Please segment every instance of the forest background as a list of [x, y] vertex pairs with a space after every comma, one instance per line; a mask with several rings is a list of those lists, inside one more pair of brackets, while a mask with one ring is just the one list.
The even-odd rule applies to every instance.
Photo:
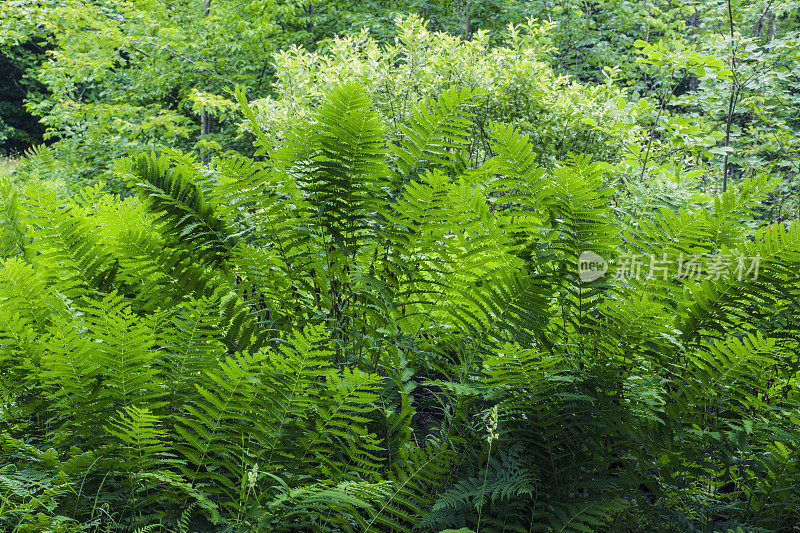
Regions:
[[[309, 95], [320, 90], [308, 79], [297, 79], [303, 67], [328, 73], [349, 68], [348, 64], [408, 36], [394, 20], [411, 12], [425, 20], [429, 32], [443, 31], [489, 49], [507, 41], [509, 24], [533, 24], [546, 30], [537, 38], [536, 59], [547, 64], [556, 76], [566, 76], [587, 88], [612, 85], [624, 99], [617, 115], [649, 131], [654, 143], [673, 144], [674, 149], [703, 155], [695, 160], [713, 170], [724, 166], [722, 179], [712, 171], [691, 178], [720, 190], [729, 173], [737, 179], [763, 170], [786, 178], [770, 207], [778, 219], [797, 212], [796, 190], [798, 143], [796, 117], [797, 9], [789, 2], [734, 2], [729, 14], [727, 2], [527, 1], [406, 1], [389, 5], [379, 2], [256, 1], [252, 2], [32, 2], [8, 0], [0, 8], [0, 58], [5, 74], [0, 86], [0, 150], [14, 155], [45, 142], [70, 169], [68, 181], [90, 182], [102, 178], [114, 157], [166, 145], [193, 150], [205, 157], [249, 147], [232, 94], [238, 85], [255, 106], [275, 116], [276, 109], [309, 104]], [[488, 84], [489, 75], [473, 65], [451, 75], [456, 81]], [[573, 101], [562, 105], [568, 112], [587, 115], [577, 90]], [[532, 114], [525, 101], [505, 102], [520, 115]], [[574, 146], [573, 152], [596, 153], [593, 146]], [[349, 77], [365, 76], [365, 72], [346, 72]], [[637, 157], [628, 151], [612, 158]]]

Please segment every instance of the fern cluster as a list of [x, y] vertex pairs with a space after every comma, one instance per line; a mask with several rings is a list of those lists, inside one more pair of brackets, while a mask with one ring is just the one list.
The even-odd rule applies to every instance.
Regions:
[[[750, 209], [769, 191], [770, 183], [753, 181], [718, 197], [714, 203], [631, 221], [614, 211], [602, 166], [580, 155], [547, 172], [537, 167], [532, 142], [509, 125], [491, 124], [486, 154], [474, 155], [468, 138], [479, 93], [458, 87], [419, 103], [398, 137], [388, 138], [365, 90], [353, 84], [333, 88], [309, 121], [275, 146], [259, 135], [260, 160], [233, 155], [204, 163], [178, 151], [122, 159], [116, 169], [136, 194], [121, 200], [94, 186], [65, 201], [43, 186], [3, 184], [0, 279], [0, 521], [8, 531], [156, 530], [183, 531], [469, 531], [686, 531], [747, 527], [780, 530], [800, 520], [798, 481], [797, 361], [800, 227], [750, 231]], [[591, 282], [580, 279], [577, 260], [587, 250], [613, 261], [623, 254], [671, 257], [718, 253], [761, 258], [759, 276], [631, 277], [609, 274]], [[240, 94], [242, 110], [258, 134], [258, 121]]]

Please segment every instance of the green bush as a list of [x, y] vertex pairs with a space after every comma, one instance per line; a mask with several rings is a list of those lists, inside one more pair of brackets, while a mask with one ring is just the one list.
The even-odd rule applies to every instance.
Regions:
[[549, 33], [553, 26], [536, 26], [532, 21], [512, 28], [503, 46], [493, 46], [488, 31], [479, 31], [470, 42], [444, 33], [430, 32], [421, 18], [410, 16], [398, 21], [398, 37], [393, 45], [380, 45], [365, 32], [337, 39], [324, 51], [310, 52], [299, 46], [275, 54], [274, 96], [252, 101], [261, 125], [271, 142], [279, 140], [296, 124], [306, 119], [330, 87], [340, 81], [356, 81], [364, 86], [372, 96], [376, 110], [385, 124], [389, 139], [402, 136], [401, 125], [405, 123], [418, 102], [428, 97], [434, 97], [453, 85], [470, 87], [482, 93], [469, 136], [472, 141], [470, 155], [482, 162], [488, 154], [488, 123], [495, 121], [511, 123], [530, 136], [539, 164], [550, 167], [558, 160], [567, 159], [569, 153], [591, 153], [601, 160], [617, 161], [624, 137], [586, 125], [587, 118], [598, 124], [610, 124], [616, 117], [616, 98], [624, 94], [613, 85], [585, 86], [555, 74], [544, 60], [549, 50]]

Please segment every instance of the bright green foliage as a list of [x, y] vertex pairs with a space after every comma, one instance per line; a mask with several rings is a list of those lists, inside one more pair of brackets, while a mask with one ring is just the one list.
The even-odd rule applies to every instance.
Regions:
[[783, 182], [764, 207], [772, 220], [796, 219], [799, 212], [796, 195], [798, 190], [797, 176], [800, 169], [795, 162], [800, 144], [797, 117], [798, 54], [800, 49], [800, 34], [798, 25], [799, 7], [793, 4], [784, 5], [767, 2], [733, 2], [730, 11], [714, 5], [699, 17], [699, 26], [694, 39], [702, 52], [723, 59], [731, 75], [717, 78], [699, 73], [698, 89], [682, 95], [679, 103], [691, 113], [692, 118], [701, 117], [708, 122], [725, 125], [719, 130], [726, 134], [728, 178], [734, 180], [766, 174], [783, 178]]
[[[275, 54], [276, 79], [273, 96], [252, 101], [252, 105], [270, 144], [277, 142], [295, 125], [307, 119], [327, 88], [341, 81], [357, 81], [367, 88], [390, 138], [405, 136], [400, 126], [407, 122], [416, 103], [426, 98], [435, 98], [453, 85], [474, 89], [474, 119], [467, 136], [469, 161], [485, 162], [489, 140], [486, 128], [491, 121], [512, 122], [531, 136], [539, 165], [550, 166], [558, 159], [566, 159], [569, 153], [592, 153], [602, 160], [616, 160], [621, 138], [583, 124], [586, 120], [609, 125], [611, 114], [616, 110], [615, 99], [623, 93], [611, 85], [587, 87], [555, 74], [545, 61], [549, 50], [548, 33], [552, 26], [539, 26], [530, 21], [511, 28], [500, 46], [493, 46], [492, 34], [479, 30], [471, 41], [429, 30], [420, 17], [410, 16], [398, 22], [398, 37], [394, 44], [379, 44], [365, 32], [335, 40], [325, 51], [310, 52], [299, 46]], [[425, 122], [419, 116], [414, 122]]]
[[[653, 98], [630, 103], [620, 101], [621, 120], [613, 129], [635, 132], [641, 126], [647, 132], [643, 142], [627, 146], [622, 171], [645, 182], [648, 175], [661, 180], [671, 173], [675, 178], [684, 175], [706, 191], [724, 190], [730, 183], [764, 174], [782, 177], [782, 183], [761, 209], [771, 220], [785, 220], [797, 217], [797, 166], [795, 162], [798, 142], [796, 113], [797, 95], [798, 7], [769, 1], [747, 2], [733, 0], [729, 2], [698, 2], [682, 5], [673, 3], [679, 26], [686, 25], [683, 34], [657, 34], [647, 31], [647, 24], [630, 34], [630, 44], [616, 46], [615, 54], [626, 54], [626, 59], [605, 63], [604, 73], [626, 83], [640, 94]], [[609, 2], [607, 6], [599, 5], [595, 13], [607, 20], [615, 20], [619, 2]], [[628, 66], [623, 71], [610, 66], [631, 64], [633, 47], [642, 50], [634, 76]], [[638, 3], [640, 9], [657, 9], [658, 3]], [[595, 43], [589, 50], [600, 49]]]
[[525, 23], [525, 7], [521, 1], [411, 0], [388, 2], [373, 0], [197, 0], [190, 2], [147, 0], [36, 1], [30, 0], [8, 0], [0, 4], [0, 70], [9, 75], [0, 82], [0, 149], [21, 152], [46, 137], [60, 140], [61, 158], [83, 172], [83, 178], [94, 180], [110, 158], [142, 148], [178, 144], [206, 155], [230, 148], [246, 149], [231, 126], [233, 107], [228, 94], [236, 83], [244, 85], [251, 96], [269, 94], [274, 71], [272, 53], [298, 44], [312, 50], [329, 46], [335, 37], [366, 31], [380, 43], [391, 43], [397, 34], [396, 18], [414, 13], [430, 21], [431, 29], [469, 38], [481, 30], [490, 30], [493, 44], [499, 42], [508, 23]]
[[[22, 190], [4, 184], [0, 285], [0, 522], [11, 531], [145, 530], [354, 531], [674, 531], [744, 529], [786, 530], [800, 520], [796, 357], [799, 333], [800, 228], [796, 225], [751, 230], [754, 209], [775, 184], [765, 179], [747, 180], [704, 205], [649, 211], [634, 220], [613, 208], [614, 192], [603, 183], [605, 165], [580, 155], [544, 168], [531, 135], [506, 125], [486, 121], [484, 158], [471, 157], [470, 135], [480, 117], [481, 88], [452, 87], [417, 102], [388, 136], [377, 105], [363, 86], [352, 82], [332, 87], [309, 112], [309, 122], [292, 128], [274, 144], [240, 93], [265, 161], [234, 155], [204, 162], [176, 150], [121, 160], [116, 169], [138, 194], [121, 200], [94, 186], [65, 201], [35, 181]], [[723, 276], [711, 258], [693, 272], [648, 270], [627, 276], [626, 253], [648, 261], [719, 255], [759, 257], [759, 268]], [[578, 260], [590, 250], [611, 262], [607, 275], [590, 281], [580, 276]]]
[[39, 81], [41, 89], [27, 93], [26, 108], [46, 126], [45, 138], [58, 140], [61, 158], [74, 167], [72, 174], [89, 181], [109, 177], [107, 164], [111, 159], [153, 147], [182, 146], [208, 155], [237, 145], [231, 117], [234, 106], [228, 95], [238, 83], [261, 95], [267, 91], [272, 71], [271, 54], [290, 43], [313, 44], [323, 36], [306, 29], [313, 19], [307, 11], [316, 2], [199, 0], [191, 2], [140, 0], [45, 1], [15, 0], [0, 4], [0, 49], [15, 50], [32, 42], [41, 43], [49, 51], [41, 66], [33, 60], [27, 75]]

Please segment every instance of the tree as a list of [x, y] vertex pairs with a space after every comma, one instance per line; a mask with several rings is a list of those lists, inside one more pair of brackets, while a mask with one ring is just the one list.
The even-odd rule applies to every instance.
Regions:
[[270, 54], [288, 42], [311, 42], [304, 11], [309, 5], [289, 2], [231, 1], [182, 2], [101, 0], [89, 2], [16, 0], [0, 5], [0, 25], [6, 29], [2, 44], [13, 45], [38, 39], [48, 42], [48, 60], [33, 74], [46, 90], [43, 94], [28, 93], [27, 108], [46, 126], [46, 139], [59, 140], [60, 154], [74, 165], [74, 173], [89, 178], [112, 158], [142, 148], [172, 144], [206, 153], [237, 146], [233, 124], [229, 115], [233, 104], [225, 98], [238, 84], [257, 94], [266, 92], [271, 78]]

